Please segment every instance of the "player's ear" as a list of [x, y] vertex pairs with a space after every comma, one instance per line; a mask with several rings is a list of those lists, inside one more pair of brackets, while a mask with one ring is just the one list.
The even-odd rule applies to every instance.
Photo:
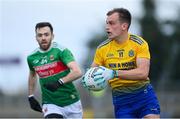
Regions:
[[128, 29], [128, 24], [127, 23], [123, 23], [122, 26], [123, 31], [124, 30]]
[[52, 41], [54, 38], [54, 34], [52, 34]]

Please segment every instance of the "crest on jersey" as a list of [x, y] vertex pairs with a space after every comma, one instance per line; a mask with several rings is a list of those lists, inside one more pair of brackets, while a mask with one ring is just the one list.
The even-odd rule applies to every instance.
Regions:
[[54, 55], [50, 55], [50, 59], [51, 61], [54, 60]]
[[129, 57], [133, 57], [134, 55], [134, 51], [131, 49], [129, 52]]

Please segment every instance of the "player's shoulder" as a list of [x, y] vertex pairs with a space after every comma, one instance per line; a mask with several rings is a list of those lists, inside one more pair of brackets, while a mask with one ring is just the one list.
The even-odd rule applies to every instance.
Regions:
[[130, 34], [130, 39], [129, 37], [130, 40], [138, 45], [140, 45], [147, 44], [146, 40], [145, 40], [140, 36], [134, 34]]
[[39, 52], [39, 48], [36, 48], [36, 49], [30, 52], [27, 57], [29, 58], [30, 57], [38, 53]]
[[61, 51], [63, 51], [68, 48], [64, 47], [66, 46], [61, 45], [56, 42], [52, 42], [52, 48], [59, 49]]
[[112, 40], [108, 39], [104, 41], [99, 44], [97, 48], [98, 49], [104, 48], [109, 45]]

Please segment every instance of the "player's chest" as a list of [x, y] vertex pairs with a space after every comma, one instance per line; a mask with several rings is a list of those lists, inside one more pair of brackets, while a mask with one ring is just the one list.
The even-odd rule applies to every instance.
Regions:
[[115, 69], [131, 69], [136, 67], [136, 57], [137, 53], [135, 48], [131, 47], [126, 47], [124, 48], [112, 48], [107, 51], [104, 56], [105, 57], [104, 60], [105, 65], [110, 68]]
[[60, 59], [57, 54], [50, 53], [48, 54], [41, 54], [37, 56], [33, 62], [33, 67], [36, 72], [39, 76], [40, 78], [44, 78], [56, 75], [57, 74], [66, 70], [67, 70], [67, 66], [63, 64], [63, 63]]
[[104, 54], [104, 58], [107, 60], [114, 60], [118, 61], [131, 60], [135, 59], [137, 54], [137, 48], [135, 47], [128, 46], [126, 47], [121, 47], [123, 48], [119, 47], [112, 47], [105, 51]]
[[60, 60], [57, 54], [55, 53], [48, 53], [44, 54], [39, 54], [35, 56], [34, 57], [33, 59], [35, 59], [32, 61], [33, 65], [34, 66], [40, 66], [53, 63], [54, 62], [56, 62]]

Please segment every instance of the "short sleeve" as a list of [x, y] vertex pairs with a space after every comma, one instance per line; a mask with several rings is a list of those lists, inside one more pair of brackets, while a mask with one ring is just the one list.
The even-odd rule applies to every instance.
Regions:
[[140, 58], [146, 58], [150, 59], [150, 55], [148, 43], [146, 42], [145, 42], [138, 47], [137, 57]]
[[60, 56], [63, 63], [67, 64], [66, 65], [71, 62], [76, 60], [74, 58], [74, 57], [70, 50], [66, 48], [66, 49], [63, 50]]
[[103, 66], [103, 59], [102, 55], [100, 51], [100, 49], [97, 49], [95, 53], [94, 60], [93, 62], [101, 66], [102, 64]]
[[31, 71], [35, 71], [33, 67], [32, 63], [29, 56], [28, 58], [27, 56], [27, 61], [29, 68]]

